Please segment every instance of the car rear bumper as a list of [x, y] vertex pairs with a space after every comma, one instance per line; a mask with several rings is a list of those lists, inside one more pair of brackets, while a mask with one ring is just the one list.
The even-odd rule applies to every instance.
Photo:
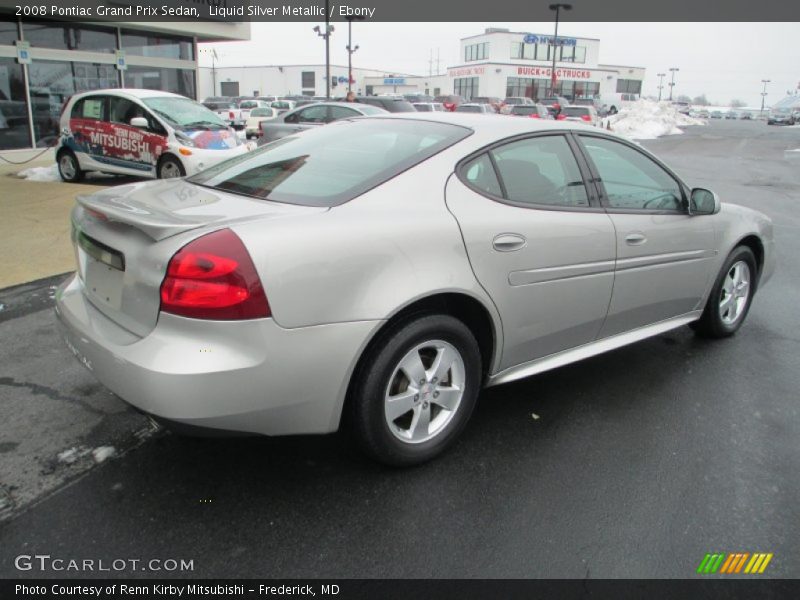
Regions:
[[56, 293], [56, 312], [66, 344], [84, 366], [102, 383], [121, 398], [138, 409], [162, 419], [194, 427], [271, 435], [325, 433], [337, 430], [347, 387], [356, 362], [372, 333], [382, 321], [362, 321], [288, 329], [281, 328], [271, 318], [245, 321], [202, 321], [161, 313], [156, 327], [145, 337], [139, 337], [121, 328], [98, 311], [84, 296], [80, 279], [75, 275], [62, 285]]

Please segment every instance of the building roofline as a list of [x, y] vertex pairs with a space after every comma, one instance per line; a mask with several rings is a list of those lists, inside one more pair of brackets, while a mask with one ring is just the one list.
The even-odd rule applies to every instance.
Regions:
[[[502, 34], [507, 35], [526, 35], [534, 32], [528, 31], [491, 31], [493, 32], [486, 33], [486, 32], [460, 38], [460, 41], [490, 35]], [[573, 38], [578, 40], [595, 41], [600, 41], [600, 38], [592, 38], [560, 34], [558, 38], [563, 37]], [[552, 33], [536, 33], [533, 35], [540, 35], [552, 37]]]

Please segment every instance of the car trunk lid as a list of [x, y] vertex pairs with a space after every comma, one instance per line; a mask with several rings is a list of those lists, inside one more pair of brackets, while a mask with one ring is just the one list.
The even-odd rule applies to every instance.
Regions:
[[89, 301], [107, 317], [123, 328], [140, 336], [146, 335], [157, 323], [160, 305], [160, 289], [170, 257], [193, 238], [226, 226], [235, 227], [236, 223], [258, 219], [287, 219], [330, 210], [324, 207], [310, 207], [285, 204], [240, 196], [193, 184], [179, 179], [113, 187], [89, 196], [79, 196], [72, 214], [72, 237], [78, 274], [84, 285], [84, 293]]

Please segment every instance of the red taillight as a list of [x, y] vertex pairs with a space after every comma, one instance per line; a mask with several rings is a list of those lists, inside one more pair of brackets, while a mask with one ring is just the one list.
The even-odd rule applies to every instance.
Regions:
[[449, 103], [445, 102], [444, 105], [445, 109], [446, 109], [449, 111], [454, 111], [456, 107], [457, 106], [453, 103]]
[[235, 113], [233, 111], [229, 111], [229, 117], [232, 121], [235, 117]]
[[530, 116], [530, 118], [536, 118], [538, 119], [542, 117], [537, 113], [532, 113]]
[[561, 109], [560, 105], [559, 103], [555, 103], [551, 106], [557, 111]]
[[581, 115], [581, 119], [584, 121], [590, 122], [591, 121], [591, 117], [588, 115]]
[[566, 120], [566, 115], [562, 114], [558, 114], [556, 118], [558, 120]]
[[161, 311], [196, 319], [233, 320], [264, 318], [271, 314], [265, 293], [251, 258], [239, 237], [231, 229], [223, 229], [198, 238], [182, 248], [172, 257], [167, 268], [167, 273], [161, 285]]

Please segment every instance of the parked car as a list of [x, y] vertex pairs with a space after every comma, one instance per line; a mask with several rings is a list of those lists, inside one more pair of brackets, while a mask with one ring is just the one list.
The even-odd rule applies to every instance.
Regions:
[[593, 106], [564, 106], [557, 118], [559, 120], [564, 120], [584, 123], [589, 125], [596, 126], [600, 126], [600, 118]]
[[370, 105], [381, 108], [389, 112], [416, 112], [414, 106], [402, 97], [390, 96], [356, 96], [356, 102], [358, 103]]
[[602, 117], [608, 115], [608, 108], [600, 98], [576, 98], [570, 103], [574, 106], [593, 106], [598, 115]]
[[270, 106], [278, 111], [279, 114], [282, 114], [291, 110], [296, 107], [296, 101], [292, 100], [280, 99], [282, 100], [277, 100], [270, 103]]
[[751, 112], [747, 111], [743, 111], [741, 114], [740, 119], [743, 120], [752, 120], [753, 118]]
[[[72, 217], [78, 271], [55, 291], [55, 310], [68, 348], [93, 375], [120, 398], [178, 431], [210, 429], [268, 435], [321, 434], [345, 428], [369, 455], [391, 465], [409, 465], [427, 461], [452, 446], [468, 422], [482, 388], [513, 381], [630, 344], [691, 323], [701, 335], [720, 339], [735, 334], [745, 321], [755, 292], [767, 283], [776, 267], [771, 219], [754, 210], [724, 202], [708, 189], [692, 188], [643, 147], [611, 133], [571, 124], [468, 114], [413, 113], [340, 121], [273, 144], [184, 180], [112, 187], [78, 198]], [[713, 345], [693, 345], [692, 352], [714, 352]], [[660, 353], [676, 353], [675, 347], [660, 345]]]
[[238, 107], [240, 111], [242, 120], [243, 119], [246, 123], [250, 115], [251, 110], [258, 108], [270, 108], [270, 103], [266, 101], [262, 100], [246, 100], [239, 103]]
[[778, 106], [770, 109], [767, 120], [768, 125], [780, 124], [785, 125], [794, 125], [796, 116], [793, 112], [792, 107], [788, 106]]
[[603, 100], [604, 104], [607, 108], [607, 115], [616, 115], [622, 108], [639, 100], [639, 95], [631, 93], [613, 93], [609, 94], [603, 94]]
[[724, 119], [734, 120], [738, 119], [738, 113], [734, 111], [729, 111], [725, 114]]
[[723, 114], [721, 111], [715, 110], [710, 113], [710, 118], [713, 119], [721, 119], [723, 118]]
[[202, 104], [210, 110], [214, 112], [231, 126], [235, 129], [243, 129], [245, 121], [239, 108], [237, 103], [233, 100], [225, 100], [221, 101], [206, 101]]
[[535, 104], [532, 98], [524, 97], [506, 97], [501, 104], [500, 112], [503, 114], [510, 114], [512, 110], [513, 106], [520, 105], [531, 105]]
[[533, 118], [550, 120], [552, 117], [550, 113], [544, 105], [538, 104], [518, 104], [512, 106], [510, 114], [514, 116], [521, 116]]
[[443, 104], [435, 102], [418, 102], [413, 104], [414, 108], [419, 112], [441, 112], [445, 111]]
[[459, 105], [465, 101], [461, 96], [457, 95], [441, 95], [434, 98], [434, 102], [442, 103], [446, 110], [451, 112], [456, 110]]
[[683, 114], [688, 115], [691, 109], [691, 103], [684, 101], [674, 101], [670, 103], [679, 113]]
[[461, 103], [455, 110], [455, 112], [475, 113], [486, 114], [495, 114], [495, 111], [492, 106], [488, 104], [468, 102], [470, 103]]
[[259, 125], [259, 144], [267, 143], [305, 130], [310, 129], [342, 119], [364, 116], [387, 114], [385, 109], [370, 104], [337, 102], [327, 102], [307, 105], [295, 109], [268, 121], [262, 121]]
[[546, 106], [551, 115], [556, 119], [560, 113], [562, 108], [570, 104], [566, 98], [561, 96], [553, 96], [541, 99], [539, 103]]
[[708, 110], [705, 109], [701, 109], [697, 111], [697, 117], [700, 118], [706, 119], [710, 118], [710, 114]]
[[499, 113], [503, 104], [503, 100], [498, 97], [484, 97], [480, 96], [478, 97], [473, 97], [469, 102], [477, 103], [486, 104], [490, 105], [493, 109], [495, 113]]
[[259, 136], [261, 129], [261, 123], [264, 122], [273, 120], [279, 116], [279, 112], [278, 109], [271, 107], [259, 107], [251, 110], [247, 120], [245, 130], [247, 139], [254, 138]]
[[422, 103], [430, 103], [434, 101], [434, 97], [430, 95], [426, 94], [408, 94], [403, 96], [405, 100], [413, 104]]
[[56, 152], [56, 159], [60, 176], [64, 181], [75, 182], [82, 180], [86, 170], [154, 178], [173, 178], [195, 173], [250, 149], [218, 115], [191, 99], [164, 91], [123, 88], [90, 91], [72, 95], [64, 107], [60, 123], [61, 133]]

